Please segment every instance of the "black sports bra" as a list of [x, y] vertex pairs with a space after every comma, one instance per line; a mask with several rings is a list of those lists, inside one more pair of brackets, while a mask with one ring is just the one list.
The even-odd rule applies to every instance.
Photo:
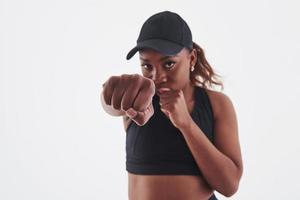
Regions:
[[[165, 115], [160, 109], [159, 101], [159, 97], [155, 94], [152, 101], [154, 109], [154, 114], [144, 126], [138, 126], [135, 122], [131, 121], [126, 131], [126, 171], [136, 174], [153, 175], [165, 174], [182, 175], [202, 175], [182, 134]], [[213, 120], [213, 114], [212, 107], [207, 94], [203, 88], [196, 86], [194, 94], [195, 102], [193, 110], [191, 114], [192, 118], [205, 134], [209, 140], [213, 143], [213, 129], [214, 125]]]
[[[126, 170], [131, 173], [135, 174], [150, 175], [201, 175], [201, 173], [192, 155], [182, 134], [165, 115], [160, 109], [159, 98], [156, 94], [153, 97], [152, 102], [154, 109], [154, 114], [144, 126], [139, 126], [133, 121], [131, 121], [126, 131]], [[212, 107], [208, 96], [205, 90], [201, 87], [195, 86], [194, 98], [195, 102], [191, 115], [193, 120], [202, 130], [210, 141], [214, 144], [214, 119]], [[213, 194], [209, 200], [217, 200], [216, 196]]]

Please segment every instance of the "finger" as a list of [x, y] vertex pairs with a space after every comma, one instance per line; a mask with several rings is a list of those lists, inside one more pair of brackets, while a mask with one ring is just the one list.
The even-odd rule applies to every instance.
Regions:
[[139, 111], [143, 111], [152, 103], [152, 99], [155, 93], [155, 88], [154, 83], [149, 82], [145, 82], [144, 84], [139, 91], [137, 97], [134, 102], [133, 107], [135, 109]]
[[111, 105], [111, 100], [113, 93], [115, 85], [118, 81], [117, 80], [117, 76], [113, 76], [109, 78], [105, 83], [103, 87], [103, 93], [104, 101], [107, 105]]
[[160, 108], [168, 111], [171, 111], [171, 109], [173, 105], [173, 103], [171, 102], [167, 102], [165, 103], [160, 103]]
[[131, 75], [128, 81], [128, 85], [122, 98], [121, 107], [122, 110], [127, 110], [132, 107], [133, 107], [133, 104], [138, 94], [138, 92], [140, 88], [141, 81], [142, 81], [139, 75]]
[[113, 106], [113, 108], [119, 110], [121, 109], [121, 105], [122, 97], [125, 91], [124, 84], [123, 86], [122, 81], [119, 82], [119, 83], [114, 89], [112, 97], [112, 102], [111, 102]]
[[133, 120], [134, 121], [140, 126], [141, 126], [147, 123], [149, 119], [153, 116], [154, 112], [154, 109], [152, 104], [150, 104], [146, 109], [146, 110], [142, 112], [138, 112], [138, 113]]
[[129, 118], [134, 119], [138, 114], [139, 113], [132, 108], [130, 108], [124, 112], [126, 113], [126, 114]]
[[153, 104], [152, 104], [150, 105], [142, 112], [140, 112], [141, 117], [145, 117], [147, 119], [152, 116], [150, 115], [154, 113], [154, 111]]
[[160, 108], [162, 108], [166, 109], [166, 105], [173, 103], [171, 102], [159, 102], [160, 106]]

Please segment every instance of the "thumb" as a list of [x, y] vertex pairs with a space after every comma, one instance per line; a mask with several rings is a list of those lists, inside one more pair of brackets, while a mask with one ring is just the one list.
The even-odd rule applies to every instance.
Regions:
[[131, 118], [135, 118], [138, 113], [138, 112], [133, 109], [134, 108], [129, 108], [126, 112], [125, 110], [126, 115]]

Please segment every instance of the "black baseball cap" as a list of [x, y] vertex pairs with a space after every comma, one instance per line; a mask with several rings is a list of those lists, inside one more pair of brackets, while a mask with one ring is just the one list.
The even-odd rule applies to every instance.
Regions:
[[136, 46], [128, 52], [126, 59], [128, 60], [138, 51], [145, 48], [149, 48], [157, 51], [165, 55], [170, 55], [168, 56], [174, 55], [178, 53], [185, 47], [189, 49], [193, 48], [192, 34], [190, 29], [185, 21], [176, 13], [169, 11], [164, 11], [155, 14], [148, 18], [144, 23], [140, 31]]

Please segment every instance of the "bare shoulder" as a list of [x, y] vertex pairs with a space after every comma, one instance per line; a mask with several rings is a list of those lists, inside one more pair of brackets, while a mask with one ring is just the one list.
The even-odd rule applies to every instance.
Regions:
[[212, 107], [214, 115], [214, 144], [221, 152], [227, 156], [239, 167], [240, 171], [240, 175], [242, 174], [243, 168], [242, 158], [239, 139], [238, 126], [238, 122], [235, 109], [233, 104], [229, 96], [221, 92], [205, 89], [205, 90], [209, 97]]
[[234, 110], [232, 102], [229, 96], [224, 93], [221, 92], [208, 89], [205, 89], [206, 92], [209, 98], [210, 102], [212, 106], [214, 117], [215, 121], [217, 117], [222, 117], [222, 111], [224, 111], [224, 108], [227, 107], [227, 109], [232, 109]]

